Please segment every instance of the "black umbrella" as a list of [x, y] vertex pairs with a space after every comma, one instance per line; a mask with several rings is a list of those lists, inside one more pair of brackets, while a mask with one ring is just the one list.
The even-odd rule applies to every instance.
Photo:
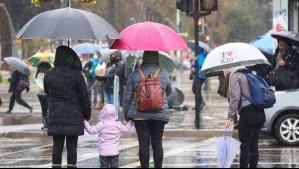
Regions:
[[61, 9], [51, 10], [40, 14], [35, 17], [28, 22], [18, 33], [16, 37], [20, 39], [64, 39], [87, 40], [91, 39], [100, 40], [113, 40], [121, 38], [119, 34], [107, 21], [95, 14], [86, 11], [70, 8], [63, 8]]
[[280, 40], [284, 40], [288, 42], [292, 43], [292, 45], [297, 46], [299, 46], [299, 34], [294, 32], [286, 31], [280, 31], [282, 32], [275, 33], [271, 35], [272, 37], [277, 39]]

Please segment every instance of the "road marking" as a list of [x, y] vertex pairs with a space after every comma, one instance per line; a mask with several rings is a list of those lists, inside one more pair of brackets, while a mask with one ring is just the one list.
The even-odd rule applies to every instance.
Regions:
[[[164, 158], [165, 158], [176, 155], [189, 150], [193, 149], [197, 147], [208, 145], [215, 142], [215, 138], [212, 138], [201, 142], [187, 145], [178, 149], [172, 150], [168, 151], [170, 152], [165, 153]], [[138, 161], [138, 162], [127, 165], [120, 167], [121, 168], [135, 168], [140, 167], [140, 161]], [[150, 163], [155, 162], [152, 160], [150, 160]]]
[[[99, 156], [99, 152], [95, 152], [97, 153], [92, 153], [84, 154], [84, 156], [82, 157], [78, 157], [78, 159], [77, 163], [87, 160], [94, 158], [98, 158]], [[130, 144], [124, 145], [122, 145], [120, 147], [120, 151], [121, 151], [135, 147], [137, 147], [139, 145], [138, 141], [136, 141]], [[40, 166], [36, 166], [33, 168], [47, 168], [52, 167], [52, 163], [50, 163]], [[67, 164], [68, 163], [63, 163], [62, 166], [66, 166]]]

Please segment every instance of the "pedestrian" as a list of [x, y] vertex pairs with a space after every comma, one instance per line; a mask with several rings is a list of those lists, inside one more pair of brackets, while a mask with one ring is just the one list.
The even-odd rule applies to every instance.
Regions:
[[46, 62], [41, 62], [38, 66], [37, 71], [35, 77], [35, 82], [38, 88], [38, 90], [37, 95], [41, 105], [42, 111], [43, 125], [44, 126], [40, 129], [45, 130], [48, 128], [48, 104], [49, 100], [47, 94], [45, 93], [44, 86], [44, 77], [47, 71], [49, 71], [52, 67], [50, 63]]
[[[195, 67], [196, 59], [193, 63], [192, 61], [192, 66], [191, 71], [193, 82], [192, 90], [195, 95], [198, 91], [199, 98], [200, 108], [201, 111], [205, 106], [206, 105], [202, 96], [202, 86], [205, 82], [207, 79], [203, 76], [201, 74], [201, 70], [204, 62], [207, 56], [202, 48], [199, 47], [199, 54], [198, 59], [199, 69], [198, 74], [199, 72], [199, 78], [197, 82], [196, 79], [196, 72]], [[195, 116], [195, 125], [196, 129], [199, 129], [200, 127], [200, 116], [201, 115], [197, 114]]]
[[[84, 68], [83, 71], [84, 75], [85, 73], [87, 85], [89, 92], [89, 97], [92, 102], [92, 97], [93, 99], [93, 105], [96, 106], [97, 106], [98, 102], [97, 102], [99, 90], [98, 87], [99, 89], [98, 85], [95, 85], [96, 81], [96, 69], [99, 63], [99, 56], [100, 58], [99, 52], [95, 52], [91, 57], [89, 61], [89, 62], [86, 63]], [[93, 98], [92, 96], [93, 93]]]
[[120, 137], [122, 133], [127, 133], [132, 129], [133, 125], [134, 125], [132, 121], [129, 121], [125, 126], [119, 121], [118, 120], [118, 112], [115, 107], [114, 105], [108, 104], [107, 105], [106, 104], [102, 110], [101, 110], [98, 124], [94, 127], [91, 127], [89, 123], [85, 120], [84, 123], [85, 129], [89, 134], [93, 135], [98, 134], [99, 140], [98, 147], [99, 145], [99, 152], [100, 158], [101, 168], [119, 168], [119, 163]]
[[[98, 103], [95, 107], [95, 109], [102, 109], [104, 107], [105, 101], [105, 84], [102, 82], [98, 82], [95, 87], [96, 89], [96, 94], [94, 94], [94, 98], [95, 97], [99, 96], [100, 98], [100, 102], [98, 102]], [[98, 65], [95, 70], [96, 76], [98, 76], [98, 73], [102, 74], [103, 71], [105, 74], [106, 67], [106, 63], [101, 63], [103, 64]], [[97, 51], [93, 54], [99, 57], [100, 58], [102, 57], [101, 53]], [[100, 70], [104, 67], [105, 68], [104, 70]], [[98, 70], [99, 72], [97, 72]], [[95, 78], [96, 80], [96, 77]]]
[[16, 70], [13, 68], [11, 68], [12, 72], [11, 78], [7, 80], [11, 83], [10, 84], [9, 93], [12, 93], [10, 100], [9, 109], [6, 113], [7, 114], [11, 114], [14, 107], [15, 103], [16, 102], [21, 105], [29, 109], [30, 113], [33, 113], [33, 106], [29, 106], [27, 102], [25, 102], [22, 98], [22, 92], [26, 90], [27, 94], [29, 92], [30, 88], [29, 78], [28, 76], [23, 74], [17, 70]]
[[256, 106], [250, 103], [250, 101], [245, 98], [244, 95], [250, 97], [252, 96], [249, 85], [246, 75], [241, 72], [243, 71], [247, 71], [245, 67], [239, 67], [231, 69], [230, 82], [230, 96], [231, 100], [229, 108], [229, 112], [228, 117], [226, 123], [226, 127], [230, 128], [233, 122], [235, 114], [239, 112], [240, 117], [238, 131], [241, 144], [240, 168], [257, 168], [259, 159], [259, 154], [258, 145], [260, 133], [263, 126], [265, 122], [265, 113], [264, 109]]
[[[126, 88], [124, 95], [124, 112], [126, 120], [132, 120], [134, 121], [138, 137], [139, 145], [139, 159], [141, 163], [141, 168], [149, 168], [150, 152], [150, 145], [152, 145], [154, 158], [155, 168], [162, 168], [164, 154], [163, 149], [162, 141], [164, 130], [165, 125], [169, 122], [169, 112], [168, 105], [166, 97], [170, 96], [172, 91], [172, 85], [169, 76], [168, 72], [164, 69], [159, 69], [159, 53], [155, 51], [150, 52], [146, 51], [143, 56], [143, 62], [141, 68], [136, 70], [132, 72], [127, 81]], [[137, 92], [139, 93], [135, 93], [140, 90], [138, 88], [142, 81], [144, 81], [143, 76], [148, 75], [145, 77], [156, 75], [152, 78], [156, 78], [162, 86], [161, 93], [156, 93], [161, 96], [154, 99], [153, 98], [152, 105], [160, 104], [160, 99], [164, 94], [164, 105], [162, 109], [157, 111], [152, 111], [144, 112], [140, 111], [140, 104], [138, 106], [136, 102], [140, 103], [138, 97], [144, 94]], [[149, 93], [155, 93], [159, 90], [154, 91], [150, 89]], [[150, 85], [149, 88], [153, 88]]]
[[291, 90], [296, 88], [298, 83], [298, 76], [297, 78], [298, 70], [298, 65], [299, 65], [297, 53], [293, 48], [291, 44], [284, 40], [278, 40], [279, 44], [279, 45], [274, 55], [273, 62], [272, 66], [273, 70], [270, 75], [270, 84], [276, 88], [276, 91], [280, 91]]
[[62, 168], [62, 154], [65, 140], [66, 138], [67, 156], [67, 168], [76, 168], [77, 160], [77, 156], [78, 136], [84, 135], [84, 125], [83, 123], [84, 119], [89, 120], [91, 115], [91, 107], [86, 84], [83, 76], [81, 72], [82, 70], [82, 64], [78, 56], [71, 48], [64, 46], [59, 46], [56, 50], [56, 54], [54, 64], [55, 67], [46, 73], [44, 83], [45, 91], [49, 98], [49, 108], [48, 131], [48, 135], [53, 137], [53, 149], [52, 160], [54, 168]]
[[117, 76], [118, 76], [120, 81], [119, 80], [120, 88], [120, 93], [124, 91], [123, 86], [125, 75], [125, 65], [120, 62], [122, 58], [121, 53], [120, 51], [117, 51], [111, 54], [109, 63], [107, 64], [106, 75], [104, 76], [98, 76], [96, 79], [100, 81], [103, 81], [105, 85], [105, 103], [108, 104], [113, 104], [114, 96], [114, 77]]

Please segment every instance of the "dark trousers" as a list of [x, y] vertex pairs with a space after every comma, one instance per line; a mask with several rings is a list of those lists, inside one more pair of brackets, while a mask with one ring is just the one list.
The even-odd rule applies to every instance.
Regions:
[[119, 168], [119, 155], [115, 156], [100, 156], [101, 169], [102, 168]]
[[52, 159], [53, 165], [61, 165], [62, 163], [62, 156], [65, 140], [66, 138], [67, 156], [67, 162], [68, 166], [76, 166], [77, 162], [77, 154], [78, 140], [78, 136], [53, 136], [53, 150]]
[[[197, 99], [199, 106], [201, 106], [202, 105], [204, 100], [203, 101], [202, 92], [202, 85], [203, 85], [205, 81], [203, 79], [199, 79], [197, 85], [196, 84], [196, 80], [193, 81], [193, 83], [192, 90], [195, 95], [196, 95], [196, 92], [198, 92], [198, 95], [195, 97], [197, 97], [196, 101]], [[195, 113], [195, 126], [198, 130], [200, 127], [200, 109], [198, 113], [197, 110]], [[196, 110], [196, 108], [194, 109]]]
[[259, 138], [261, 131], [262, 128], [265, 122], [265, 113], [263, 109], [255, 107], [256, 106], [250, 105], [241, 110], [240, 116], [239, 127], [239, 137], [241, 144], [240, 168], [257, 168], [259, 159], [259, 153], [258, 146]]
[[38, 98], [40, 102], [42, 110], [42, 114], [44, 127], [47, 127], [48, 119], [48, 104], [49, 100], [47, 95], [38, 95]]
[[149, 168], [150, 154], [150, 145], [152, 145], [154, 160], [155, 168], [162, 168], [164, 155], [163, 147], [162, 142], [165, 124], [166, 123], [162, 121], [152, 120], [149, 120], [145, 121], [135, 121], [135, 125], [138, 137], [139, 145], [139, 159], [141, 163], [141, 168]]
[[9, 110], [12, 111], [14, 107], [15, 103], [16, 102], [21, 105], [29, 109], [30, 109], [30, 107], [23, 99], [22, 101], [21, 95], [23, 91], [17, 91], [13, 93], [12, 94], [10, 100]]

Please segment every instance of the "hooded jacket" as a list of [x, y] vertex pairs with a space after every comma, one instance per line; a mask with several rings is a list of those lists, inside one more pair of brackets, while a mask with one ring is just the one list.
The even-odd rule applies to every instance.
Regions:
[[127, 133], [131, 130], [133, 126], [133, 122], [132, 121], [128, 122], [126, 126], [124, 126], [120, 121], [116, 121], [118, 120], [118, 113], [114, 105], [108, 104], [101, 110], [99, 117], [99, 121], [98, 123], [95, 127], [91, 127], [89, 123], [86, 121], [84, 121], [84, 125], [86, 130], [88, 133], [93, 135], [98, 134], [99, 140], [99, 154], [102, 156], [115, 156], [119, 154], [120, 138], [120, 137], [122, 133]]
[[56, 55], [54, 63], [55, 67], [46, 73], [44, 81], [44, 88], [46, 93], [49, 97], [49, 110], [48, 135], [71, 136], [77, 136], [84, 135], [84, 130], [83, 119], [89, 120], [91, 115], [91, 110], [90, 101], [88, 95], [87, 87], [83, 76], [81, 72], [82, 70], [82, 65], [80, 60], [76, 53], [71, 49], [65, 46], [61, 46], [57, 48]]

